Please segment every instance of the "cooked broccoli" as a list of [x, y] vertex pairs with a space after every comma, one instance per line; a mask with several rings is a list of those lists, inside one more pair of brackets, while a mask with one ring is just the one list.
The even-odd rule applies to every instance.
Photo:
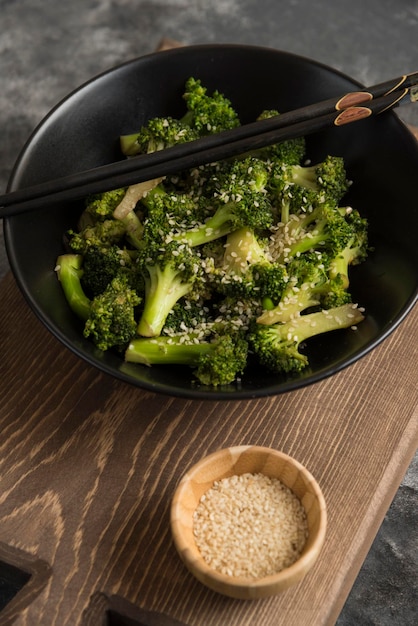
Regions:
[[104, 351], [114, 348], [120, 351], [124, 350], [136, 333], [137, 323], [135, 317], [135, 308], [140, 304], [141, 300], [137, 293], [130, 288], [128, 279], [125, 274], [120, 274], [110, 282], [103, 293], [95, 297], [91, 302], [89, 314], [84, 327], [84, 336], [87, 338], [91, 337], [96, 346]]
[[160, 335], [166, 321], [167, 317], [174, 306], [180, 299], [193, 291], [196, 296], [202, 281], [202, 272], [200, 260], [197, 254], [185, 244], [181, 244], [175, 241], [160, 247], [157, 240], [151, 240], [141, 253], [138, 259], [140, 271], [143, 273], [145, 282], [145, 299], [142, 313], [137, 328], [138, 334], [148, 338]]
[[288, 223], [278, 225], [271, 239], [271, 253], [277, 261], [287, 263], [299, 255], [312, 250], [324, 251], [331, 257], [340, 253], [351, 241], [354, 231], [354, 226], [347, 218], [351, 210], [344, 207], [339, 207], [326, 203], [322, 203], [309, 212], [299, 215], [293, 214]]
[[352, 233], [344, 248], [336, 253], [330, 263], [330, 277], [336, 279], [339, 277], [346, 290], [349, 286], [349, 266], [361, 264], [367, 258], [369, 250], [368, 247], [368, 220], [362, 217], [357, 210], [351, 208], [346, 211], [346, 222], [350, 225]]
[[[184, 192], [177, 189], [171, 189], [162, 183], [160, 183], [143, 197], [140, 204], [153, 219], [158, 219], [158, 223], [164, 220], [167, 231], [178, 231], [182, 232], [187, 229], [199, 226], [201, 222], [207, 218], [210, 209], [207, 205], [207, 201], [203, 200], [200, 196], [196, 196], [192, 191]], [[161, 217], [155, 218], [159, 213]]]
[[349, 182], [346, 175], [345, 163], [342, 157], [328, 155], [322, 162], [315, 165], [301, 165], [285, 166], [284, 171], [284, 175], [288, 183], [296, 184], [313, 191], [324, 197], [328, 201], [333, 200], [337, 205], [349, 188]]
[[61, 255], [57, 258], [56, 269], [65, 297], [71, 309], [84, 323], [83, 333], [85, 337], [91, 337], [97, 347], [103, 351], [113, 348], [120, 350], [125, 349], [130, 340], [136, 333], [135, 308], [140, 304], [141, 299], [134, 290], [130, 289], [128, 276], [124, 274], [119, 274], [107, 285], [103, 293], [90, 299], [86, 294], [82, 286], [83, 268], [83, 259], [82, 255], [68, 253]]
[[80, 319], [85, 321], [88, 317], [90, 313], [90, 307], [91, 303], [89, 298], [85, 293], [81, 282], [83, 274], [83, 257], [79, 254], [68, 253], [60, 255], [57, 259], [55, 269], [67, 301], [71, 309]]
[[281, 221], [286, 224], [289, 220], [292, 214], [297, 215], [309, 212], [319, 204], [326, 203], [333, 205], [338, 205], [350, 186], [347, 179], [344, 160], [340, 157], [332, 156], [327, 156], [323, 161], [315, 165], [304, 165], [275, 161], [271, 165], [271, 174], [269, 184], [269, 192], [276, 197], [279, 203]]
[[126, 249], [114, 244], [109, 246], [91, 245], [86, 248], [83, 255], [83, 271], [82, 284], [87, 293], [93, 297], [103, 292], [112, 279], [122, 272], [134, 272], [133, 257], [131, 252]]
[[273, 213], [271, 204], [266, 192], [268, 173], [265, 164], [257, 158], [247, 157], [246, 159], [234, 161], [228, 169], [220, 174], [213, 197], [208, 199], [208, 203], [214, 207], [214, 213], [202, 224], [179, 234], [177, 238], [193, 247], [203, 245], [211, 241], [225, 236], [236, 229], [246, 226], [256, 231], [261, 231], [269, 228], [273, 222]]
[[[80, 218], [78, 230], [71, 229], [67, 234], [68, 241], [69, 245], [73, 251], [82, 254], [91, 246], [109, 246], [115, 244], [119, 244], [125, 237], [133, 247], [140, 247], [143, 233], [143, 226], [141, 221], [137, 214], [132, 210], [127, 213], [120, 219], [115, 218], [113, 213], [106, 212], [112, 205], [109, 201], [110, 192], [104, 192], [101, 196], [101, 198], [97, 197], [93, 202], [88, 205]], [[93, 207], [96, 207], [98, 212], [94, 212]]]
[[261, 365], [274, 372], [281, 373], [292, 373], [302, 371], [308, 364], [308, 357], [300, 351], [301, 344], [310, 338], [316, 335], [354, 326], [364, 319], [363, 314], [355, 304], [346, 304], [327, 310], [323, 310], [298, 316], [288, 322], [269, 325], [255, 324], [249, 336], [249, 343]]
[[326, 254], [318, 252], [308, 252], [293, 259], [286, 267], [286, 283], [279, 300], [274, 307], [264, 311], [257, 319], [257, 323], [269, 325], [279, 322], [287, 322], [297, 315], [313, 307], [317, 306], [326, 309], [345, 304], [351, 301], [351, 297], [339, 275], [330, 278], [329, 271], [330, 263]]
[[182, 333], [195, 332], [199, 329], [204, 332], [208, 325], [214, 324], [210, 308], [208, 307], [205, 299], [201, 299], [189, 300], [186, 295], [181, 301], [176, 303], [168, 314], [161, 335], [170, 335]]
[[[270, 160], [276, 164], [284, 163], [288, 165], [300, 165], [301, 162], [305, 155], [306, 147], [306, 141], [304, 136], [286, 140], [281, 142], [267, 146], [256, 151], [253, 154], [260, 156], [262, 158]], [[262, 120], [271, 118], [280, 115], [279, 111], [272, 109], [274, 110], [263, 110], [256, 120]]]
[[171, 147], [178, 144], [197, 139], [199, 136], [198, 132], [189, 125], [183, 121], [168, 116], [151, 118], [138, 132], [131, 134], [120, 136], [120, 142], [122, 153], [127, 156], [131, 156], [139, 154], [147, 154]]
[[287, 274], [284, 266], [272, 260], [269, 253], [268, 242], [248, 227], [243, 227], [229, 234], [226, 239], [223, 258], [215, 272], [217, 279], [218, 287], [223, 294], [240, 298], [259, 300], [265, 308], [273, 307], [280, 299], [287, 280]]
[[201, 135], [216, 133], [234, 128], [240, 125], [240, 121], [237, 113], [233, 107], [230, 100], [216, 89], [210, 96], [200, 80], [191, 76], [186, 82], [185, 89], [183, 96], [187, 107], [187, 112], [182, 118], [182, 122], [194, 129]]
[[240, 125], [239, 118], [230, 101], [218, 91], [214, 91], [212, 95], [207, 94], [207, 88], [203, 86], [200, 80], [190, 77], [186, 82], [183, 97], [186, 104], [187, 110], [181, 119], [174, 118], [170, 116], [157, 117], [149, 119], [138, 132], [120, 136], [121, 151], [125, 156], [150, 153], [171, 147], [178, 144], [194, 140], [201, 136], [234, 128]]
[[[249, 347], [261, 364], [277, 372], [296, 372], [307, 365], [307, 357], [299, 349], [301, 342], [315, 334], [358, 323], [363, 317], [350, 301], [348, 268], [367, 257], [367, 221], [349, 207], [339, 206], [349, 184], [342, 158], [330, 156], [312, 167], [305, 159], [305, 137], [258, 149], [227, 159], [88, 197], [77, 227], [66, 234], [69, 253], [57, 259], [57, 273], [70, 306], [84, 323], [84, 334], [101, 350], [113, 349], [125, 354], [125, 360], [148, 364], [187, 364], [201, 383], [217, 387], [236, 381], [246, 368]], [[121, 136], [122, 152], [127, 156], [147, 154], [239, 126], [240, 120], [230, 101], [217, 90], [210, 95], [199, 79], [190, 78], [185, 85], [183, 103], [187, 108], [182, 118], [158, 117], [149, 120], [138, 133]], [[280, 114], [275, 110], [265, 110], [258, 116], [260, 121]]]
[[191, 366], [194, 370], [194, 374], [202, 384], [216, 387], [232, 383], [244, 370], [247, 363], [248, 343], [241, 333], [237, 332], [232, 334], [228, 333], [215, 334], [206, 338], [202, 338], [200, 333], [180, 334], [176, 336], [162, 336], [150, 339], [141, 338], [133, 339], [126, 350], [125, 357], [126, 361], [145, 364], [149, 366], [163, 364], [179, 364]]
[[91, 226], [87, 226], [82, 230], [77, 231], [72, 229], [67, 232], [68, 244], [71, 250], [78, 254], [84, 254], [90, 247], [95, 246], [101, 247], [104, 246], [111, 246], [115, 244], [119, 244], [125, 237], [125, 226], [117, 220], [111, 219], [106, 219]]
[[125, 195], [127, 188], [118, 188], [116, 189], [96, 194], [89, 196], [86, 200], [85, 213], [91, 216], [94, 223], [108, 219], [113, 219], [113, 215], [114, 211]]

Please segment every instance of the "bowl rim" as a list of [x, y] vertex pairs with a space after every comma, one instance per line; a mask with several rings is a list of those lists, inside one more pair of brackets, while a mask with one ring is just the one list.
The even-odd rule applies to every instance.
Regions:
[[[18, 286], [30, 308], [51, 334], [80, 359], [102, 372], [122, 381], [147, 391], [188, 399], [220, 401], [237, 401], [278, 395], [303, 388], [324, 380], [344, 370], [371, 352], [391, 334], [407, 316], [418, 300], [418, 288], [408, 299], [400, 311], [382, 330], [379, 335], [354, 350], [349, 355], [330, 366], [323, 366], [319, 371], [281, 380], [279, 384], [272, 384], [268, 386], [255, 386], [246, 389], [237, 384], [234, 389], [224, 388], [207, 388], [198, 384], [187, 387], [178, 387], [175, 383], [138, 379], [124, 368], [124, 363], [116, 367], [83, 348], [82, 337], [79, 345], [74, 343], [48, 316], [38, 305], [36, 299], [28, 290], [24, 278], [19, 270], [19, 263], [11, 243], [13, 216], [3, 219], [3, 227], [6, 251], [12, 271]], [[202, 43], [182, 46], [166, 50], [150, 52], [115, 65], [98, 73], [78, 86], [58, 101], [35, 127], [24, 144], [11, 171], [7, 186], [7, 192], [19, 188], [16, 182], [21, 165], [32, 143], [54, 115], [73, 98], [96, 82], [127, 67], [142, 63], [157, 57], [161, 59], [187, 54], [191, 54], [195, 51], [233, 50], [262, 51], [280, 55], [284, 58], [294, 59], [323, 70], [350, 83], [355, 87], [365, 87], [361, 83], [338, 69], [309, 57], [277, 48], [259, 45], [232, 43]], [[415, 139], [404, 124], [392, 111], [387, 112], [411, 140], [415, 143]]]
[[[285, 588], [288, 580], [292, 579], [298, 581], [314, 564], [324, 544], [327, 530], [327, 506], [323, 492], [318, 482], [310, 471], [300, 461], [281, 450], [259, 445], [248, 444], [227, 447], [219, 449], [203, 457], [189, 468], [179, 481], [172, 498], [170, 509], [170, 525], [173, 541], [181, 559], [200, 581], [215, 590], [224, 587], [231, 590], [234, 594], [251, 589], [255, 593], [264, 590], [265, 594], [276, 593], [276, 587]], [[227, 455], [239, 458], [242, 453], [273, 457], [291, 464], [295, 467], [309, 485], [318, 502], [319, 518], [318, 530], [312, 542], [294, 563], [288, 567], [274, 574], [257, 579], [242, 577], [232, 577], [221, 573], [210, 567], [199, 554], [196, 546], [191, 548], [182, 531], [181, 517], [182, 497], [193, 475], [203, 468], [214, 464]], [[212, 484], [223, 477], [226, 472], [221, 472], [218, 478], [213, 479]], [[232, 473], [235, 464], [232, 462]], [[192, 515], [192, 511], [188, 508], [188, 512]], [[235, 475], [228, 472], [226, 475]]]

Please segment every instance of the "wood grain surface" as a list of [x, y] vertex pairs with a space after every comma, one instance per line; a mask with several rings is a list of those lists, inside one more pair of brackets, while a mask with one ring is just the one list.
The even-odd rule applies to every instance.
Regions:
[[[12, 557], [24, 568], [35, 562], [46, 565], [33, 573], [33, 590], [20, 592], [0, 615], [1, 626], [81, 626], [107, 624], [142, 624], [166, 626], [180, 622], [189, 626], [270, 626], [333, 625], [414, 452], [418, 428], [418, 311], [417, 307], [384, 343], [361, 361], [333, 377], [305, 389], [271, 398], [234, 402], [193, 401], [152, 394], [116, 381], [78, 359], [51, 336], [27, 307], [10, 274], [0, 285], [1, 394], [0, 399], [0, 542]], [[191, 576], [177, 555], [169, 530], [169, 508], [176, 485], [186, 470], [205, 455], [222, 447], [249, 444], [265, 445], [285, 451], [307, 466], [321, 485], [328, 507], [328, 527], [324, 547], [316, 565], [301, 583], [277, 597], [249, 602], [230, 599], [207, 589]], [[127, 606], [136, 619], [108, 622], [112, 606]]]

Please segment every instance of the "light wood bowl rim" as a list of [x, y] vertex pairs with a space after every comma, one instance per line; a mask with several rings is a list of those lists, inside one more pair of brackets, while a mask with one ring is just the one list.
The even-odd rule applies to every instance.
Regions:
[[[182, 477], [173, 496], [170, 513], [170, 522], [173, 541], [181, 559], [192, 574], [201, 582], [213, 590], [235, 598], [250, 599], [265, 597], [276, 594], [299, 582], [313, 566], [323, 546], [327, 525], [327, 511], [324, 496], [318, 483], [309, 470], [294, 458], [279, 450], [267, 447], [254, 445], [242, 445], [220, 449], [204, 457], [190, 468]], [[216, 571], [205, 563], [195, 544], [191, 546], [190, 529], [185, 530], [184, 520], [186, 515], [190, 524], [194, 509], [184, 509], [183, 496], [188, 489], [192, 480], [195, 485], [195, 476], [216, 463], [221, 463], [222, 470], [210, 481], [201, 483], [201, 494], [210, 488], [215, 480], [238, 473], [235, 468], [244, 453], [247, 459], [276, 459], [291, 465], [296, 469], [318, 502], [319, 519], [316, 534], [308, 547], [303, 552], [299, 559], [289, 567], [273, 575], [256, 580], [245, 578], [227, 576]]]

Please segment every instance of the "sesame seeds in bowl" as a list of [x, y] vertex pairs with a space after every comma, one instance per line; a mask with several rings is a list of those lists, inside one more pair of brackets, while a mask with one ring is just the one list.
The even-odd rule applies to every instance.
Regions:
[[305, 544], [308, 532], [306, 514], [303, 506], [295, 494], [278, 479], [259, 473], [247, 473], [240, 475], [235, 475], [215, 482], [212, 488], [202, 496], [194, 514], [194, 534], [197, 545], [205, 561], [216, 570], [229, 576], [257, 579], [276, 574], [294, 563], [300, 555]]
[[213, 590], [228, 596], [241, 599], [253, 599], [274, 595], [295, 584], [303, 578], [314, 564], [324, 542], [326, 526], [326, 506], [319, 485], [307, 469], [294, 459], [279, 451], [259, 446], [239, 446], [220, 450], [204, 458], [189, 470], [180, 482], [174, 495], [171, 510], [171, 525], [174, 542], [180, 556], [185, 564], [198, 580]]

